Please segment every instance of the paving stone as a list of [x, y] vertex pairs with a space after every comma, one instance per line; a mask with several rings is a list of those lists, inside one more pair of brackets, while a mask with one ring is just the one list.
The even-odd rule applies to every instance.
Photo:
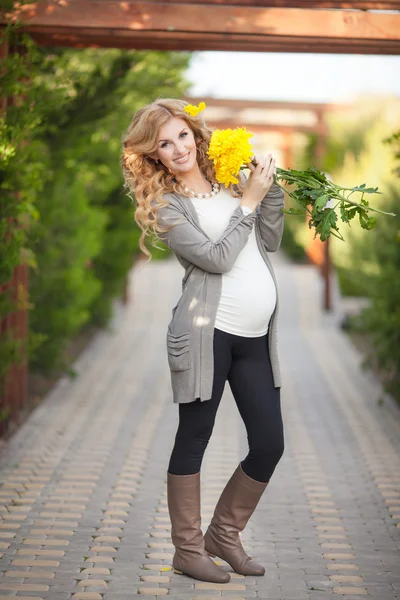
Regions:
[[351, 559], [355, 558], [355, 555], [351, 553], [328, 553], [324, 552], [323, 555], [324, 559], [331, 560], [344, 560]]
[[26, 566], [49, 567], [58, 567], [61, 563], [58, 561], [45, 560], [35, 559], [15, 559], [10, 562], [14, 566]]
[[167, 595], [169, 590], [166, 588], [151, 588], [139, 587], [138, 589], [138, 593], [141, 594], [149, 596], [153, 596], [157, 597], [158, 596]]
[[68, 546], [70, 542], [66, 540], [55, 540], [36, 538], [34, 539], [32, 538], [28, 538], [23, 540], [23, 544], [29, 545], [33, 545], [38, 546], [38, 545], [57, 546]]
[[62, 518], [63, 519], [80, 519], [83, 515], [80, 513], [65, 512], [59, 511], [60, 512], [51, 511], [42, 511], [38, 514], [42, 517]]
[[368, 593], [366, 589], [361, 587], [335, 587], [337, 588], [333, 588], [333, 593], [337, 594], [346, 595], [364, 595]]
[[[18, 597], [14, 595], [10, 596], [12, 595], [3, 596], [5, 595], [0, 595], [0, 600], [15, 600], [15, 598]], [[25, 595], [23, 596], [24, 600], [43, 600], [43, 598], [36, 596], [25, 596]]]
[[61, 521], [54, 519], [47, 519], [45, 520], [34, 520], [34, 524], [38, 526], [51, 527], [53, 526], [71, 528], [77, 528], [78, 526], [78, 522], [72, 521]]
[[47, 579], [53, 579], [56, 574], [52, 572], [36, 571], [6, 571], [4, 575], [7, 577], [20, 578], [26, 578]]
[[332, 549], [330, 550], [337, 549], [351, 549], [351, 545], [346, 543], [321, 543], [321, 548], [328, 549]]
[[103, 596], [102, 594], [95, 592], [80, 592], [73, 594], [72, 597], [75, 600], [102, 600]]
[[363, 578], [359, 576], [349, 575], [330, 575], [329, 578], [330, 580], [335, 581], [342, 583], [358, 583], [363, 581]]
[[42, 556], [61, 557], [65, 555], [65, 553], [63, 550], [53, 549], [50, 550], [42, 549], [21, 548], [17, 550], [17, 555], [32, 556]]
[[156, 564], [146, 563], [142, 565], [142, 568], [145, 570], [166, 571], [171, 571], [172, 569], [173, 568], [169, 566], [164, 564]]
[[49, 586], [40, 584], [26, 583], [28, 584], [20, 583], [12, 583], [0, 582], [0, 590], [9, 590], [19, 592], [17, 591], [25, 592], [25, 591], [29, 592], [33, 592], [38, 591], [38, 592], [47, 591], [49, 588]]
[[341, 570], [345, 571], [350, 570], [359, 570], [359, 566], [355, 564], [335, 563], [329, 563], [325, 566], [327, 566], [328, 570]]
[[221, 584], [215, 583], [204, 582], [200, 583], [195, 583], [195, 590], [219, 590], [224, 591], [222, 590], [233, 591], [245, 591], [246, 589], [245, 585], [241, 584], [233, 583], [225, 583]]
[[55, 529], [48, 528], [50, 529], [31, 529], [30, 532], [31, 535], [66, 535], [70, 536], [74, 535], [74, 531], [70, 530], [58, 529], [53, 528]]
[[103, 563], [107, 564], [112, 563], [114, 562], [113, 558], [109, 556], [90, 556], [89, 558], [88, 556], [87, 562], [98, 563]]
[[152, 553], [147, 553], [146, 556], [147, 558], [157, 560], [172, 560], [173, 558], [173, 554], [171, 553], [164, 553], [158, 552], [154, 552]]
[[89, 568], [83, 569], [82, 574], [85, 575], [108, 575], [111, 573], [110, 569], [106, 568], [98, 567], [93, 567]]
[[78, 587], [107, 587], [107, 582], [103, 580], [97, 579], [84, 579], [86, 580], [79, 581], [77, 584]]

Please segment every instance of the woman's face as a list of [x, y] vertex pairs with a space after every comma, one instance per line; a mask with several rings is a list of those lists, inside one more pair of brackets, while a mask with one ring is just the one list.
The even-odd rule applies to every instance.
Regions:
[[192, 170], [196, 163], [197, 159], [197, 150], [193, 132], [183, 119], [176, 117], [172, 117], [167, 123], [160, 128], [159, 134], [157, 140], [157, 148], [154, 157], [159, 159], [167, 168], [175, 174], [186, 174]]

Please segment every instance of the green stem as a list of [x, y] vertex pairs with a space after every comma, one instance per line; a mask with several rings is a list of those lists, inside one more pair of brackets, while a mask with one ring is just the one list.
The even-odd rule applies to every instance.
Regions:
[[[349, 188], [342, 187], [335, 184], [334, 186], [330, 185], [329, 187], [332, 191], [331, 197], [335, 198], [341, 202], [346, 202], [350, 205], [365, 209], [367, 211], [372, 211], [381, 214], [389, 216], [396, 216], [396, 214], [384, 211], [368, 206], [364, 206], [360, 204], [349, 199], [351, 194], [356, 191]], [[345, 191], [349, 191], [352, 193], [346, 198], [337, 193], [336, 188]], [[279, 184], [275, 175], [274, 177], [274, 183], [282, 190], [287, 193], [288, 193], [286, 189]], [[283, 170], [277, 169], [277, 172]], [[300, 185], [300, 183], [296, 185]], [[291, 196], [295, 199], [295, 197]]]
[[352, 201], [347, 198], [344, 198], [343, 201], [346, 202], [351, 205], [354, 206], [361, 208], [367, 211], [371, 211], [379, 213], [384, 215], [391, 216], [396, 216], [396, 214], [379, 210], [372, 207], [366, 206], [364, 206], [356, 202]]

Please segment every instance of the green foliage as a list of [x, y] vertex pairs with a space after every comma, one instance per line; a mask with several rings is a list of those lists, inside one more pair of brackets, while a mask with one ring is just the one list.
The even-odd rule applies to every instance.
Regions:
[[281, 245], [283, 249], [287, 256], [297, 263], [301, 263], [306, 262], [307, 259], [304, 247], [297, 241], [296, 233], [297, 227], [297, 223], [294, 223], [294, 219], [290, 220], [286, 219], [282, 238]]
[[[365, 281], [367, 292], [371, 302], [369, 307], [362, 312], [360, 319], [360, 324], [363, 329], [371, 333], [375, 351], [374, 357], [369, 357], [370, 361], [376, 359], [379, 367], [385, 371], [386, 388], [400, 400], [400, 253], [400, 216], [395, 219], [382, 219], [378, 221], [376, 229], [370, 239], [368, 246], [363, 246], [363, 250], [366, 254], [365, 258], [377, 263], [378, 269], [375, 275], [368, 277]], [[387, 210], [398, 210], [400, 205], [400, 188], [390, 187], [386, 204]]]
[[[350, 187], [355, 180], [369, 179], [379, 186], [381, 194], [376, 196], [374, 201], [380, 210], [396, 213], [396, 217], [379, 216], [372, 232], [356, 227], [349, 228], [345, 245], [333, 238], [331, 247], [334, 263], [337, 269], [342, 293], [354, 296], [366, 296], [369, 300], [369, 307], [362, 312], [359, 318], [352, 320], [353, 325], [367, 337], [368, 343], [373, 349], [368, 358], [368, 363], [378, 369], [386, 387], [400, 402], [400, 280], [399, 276], [400, 266], [400, 188], [392, 173], [399, 174], [398, 161], [400, 157], [399, 144], [400, 135], [391, 133], [400, 124], [400, 104], [398, 100], [385, 98], [368, 103], [365, 101], [356, 105], [353, 113], [341, 121], [337, 118], [331, 121], [331, 133], [328, 139], [328, 149], [333, 147], [342, 138], [344, 145], [350, 140], [348, 148], [344, 147], [336, 156], [331, 150], [330, 174], [342, 187]], [[358, 135], [359, 144], [353, 142]], [[360, 124], [364, 124], [363, 131], [360, 131]]]
[[[296, 200], [302, 209], [293, 208], [283, 211], [287, 214], [292, 215], [310, 214], [309, 227], [314, 229], [314, 237], [318, 234], [322, 242], [332, 235], [342, 240], [342, 236], [337, 225], [338, 217], [337, 209], [343, 223], [348, 223], [358, 214], [361, 227], [366, 230], [372, 230], [376, 223], [376, 219], [368, 214], [369, 210], [379, 213], [384, 212], [369, 206], [369, 202], [364, 198], [365, 194], [378, 194], [378, 188], [367, 188], [365, 184], [350, 188], [337, 185], [330, 181], [322, 172], [312, 168], [300, 171], [292, 169], [286, 170], [278, 168], [276, 178], [281, 181], [285, 181], [288, 185], [297, 187], [293, 190], [285, 190], [290, 197]], [[351, 197], [355, 193], [361, 194], [360, 202], [356, 203]], [[333, 202], [333, 209], [326, 204]]]
[[[376, 111], [370, 111], [371, 104], [367, 101], [365, 106], [357, 103], [356, 110], [357, 113], [356, 118], [352, 110], [348, 113], [340, 111], [334, 113], [328, 116], [329, 133], [324, 142], [324, 152], [320, 162], [316, 165], [326, 174], [331, 175], [344, 167], [349, 158], [355, 161], [358, 161], [364, 150], [367, 143], [368, 132], [375, 121], [377, 117]], [[307, 136], [307, 143], [301, 154], [298, 158], [296, 162], [301, 169], [306, 169], [317, 163], [317, 134], [312, 133]]]
[[[18, 26], [10, 26], [0, 30], [0, 41], [13, 49], [2, 61], [0, 75], [2, 79], [0, 90], [0, 103], [5, 110], [0, 115], [0, 193], [1, 197], [0, 212], [0, 285], [8, 282], [16, 266], [24, 262], [34, 265], [34, 259], [26, 247], [29, 227], [38, 219], [38, 212], [35, 206], [36, 199], [42, 188], [46, 169], [46, 161], [43, 155], [44, 146], [36, 137], [43, 128], [43, 117], [49, 97], [46, 90], [39, 90], [35, 76], [41, 62], [41, 55], [27, 36], [18, 36]], [[13, 342], [8, 331], [0, 333], [0, 385], [2, 385], [11, 364], [24, 353], [23, 343]], [[4, 292], [0, 295], [1, 317], [16, 309]], [[58, 92], [54, 91], [52, 101], [59, 102]]]
[[392, 135], [385, 139], [384, 142], [391, 145], [394, 150], [394, 156], [395, 160], [399, 163], [393, 170], [393, 173], [398, 177], [400, 178], [400, 130], [399, 130]]
[[[395, 124], [400, 122], [400, 102], [395, 99], [385, 98], [378, 100], [374, 97], [369, 103], [365, 100], [356, 104], [353, 110], [345, 117], [340, 114], [330, 120], [330, 133], [327, 142], [328, 149], [331, 145], [331, 137], [335, 139], [351, 140], [359, 130], [358, 122], [369, 124], [362, 136], [364, 147], [356, 156], [353, 150], [345, 151], [339, 156], [336, 167], [332, 166], [330, 175], [335, 182], [344, 187], [352, 187], [355, 181], [371, 180], [379, 187], [381, 193], [374, 196], [374, 206], [383, 210], [387, 207], [390, 194], [388, 184], [393, 178], [393, 169], [395, 165], [391, 146], [382, 142], [392, 133]], [[346, 244], [331, 238], [331, 247], [334, 264], [339, 270], [340, 281], [344, 283], [343, 292], [351, 291], [351, 295], [366, 295], [365, 280], [376, 275], [379, 268], [373, 257], [366, 259], [372, 239], [372, 233], [354, 225], [354, 218], [349, 224], [346, 234]], [[376, 222], [394, 219], [394, 217], [379, 216]], [[394, 213], [399, 214], [400, 207], [395, 207]], [[347, 288], [350, 281], [351, 289]]]
[[103, 249], [94, 259], [91, 267], [95, 276], [102, 286], [101, 293], [95, 298], [91, 308], [91, 321], [100, 325], [106, 324], [112, 314], [112, 303], [115, 298], [122, 295], [124, 288], [127, 274], [132, 265], [133, 257], [138, 251], [140, 232], [138, 227], [132, 228], [132, 209], [131, 202], [119, 184], [118, 187], [106, 197], [103, 206], [107, 210], [108, 220], [102, 236], [103, 242]]
[[11, 336], [10, 332], [6, 332], [2, 337], [0, 348], [0, 392], [3, 388], [4, 384], [6, 375], [9, 369], [11, 364], [16, 364], [21, 361], [22, 355], [21, 340], [16, 340]]
[[363, 297], [368, 296], [367, 281], [368, 281], [364, 274], [356, 268], [352, 270], [343, 267], [337, 264], [335, 268], [338, 278], [339, 285], [342, 296]]
[[57, 180], [47, 185], [37, 203], [42, 216], [40, 223], [31, 230], [31, 242], [37, 257], [37, 268], [31, 275], [30, 297], [34, 306], [30, 316], [30, 327], [32, 332], [42, 334], [43, 343], [37, 350], [35, 358], [31, 363], [32, 368], [48, 371], [57, 366], [65, 343], [72, 336], [90, 319], [90, 306], [101, 290], [101, 285], [89, 268], [88, 261], [99, 253], [101, 245], [101, 238], [106, 219], [106, 215], [91, 205], [82, 190], [82, 183], [78, 180], [72, 181], [65, 174], [63, 180], [60, 175]]
[[135, 254], [139, 251], [138, 242], [140, 231], [134, 222], [132, 201], [124, 194], [119, 160], [121, 133], [127, 126], [135, 109], [159, 95], [183, 94], [182, 72], [188, 61], [188, 54], [110, 50], [52, 50], [47, 55], [41, 78], [44, 86], [50, 86], [56, 73], [61, 77], [69, 100], [60, 110], [52, 104], [47, 114], [48, 127], [43, 138], [48, 150], [48, 168], [51, 175], [37, 203], [41, 216], [41, 222], [31, 228], [30, 239], [37, 258], [37, 269], [31, 274], [31, 300], [34, 305], [31, 317], [31, 332], [42, 339], [42, 345], [37, 347], [31, 365], [35, 370], [50, 371], [63, 365], [63, 352], [69, 339], [87, 324], [105, 325], [111, 316], [113, 300], [122, 294], [126, 278]]

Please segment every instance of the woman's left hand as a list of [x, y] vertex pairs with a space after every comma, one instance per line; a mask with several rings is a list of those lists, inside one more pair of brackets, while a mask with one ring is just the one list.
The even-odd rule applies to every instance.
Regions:
[[273, 183], [273, 178], [276, 173], [276, 162], [271, 153], [265, 157], [263, 156], [254, 157], [254, 161], [258, 164], [255, 167], [252, 162], [247, 165], [251, 173], [246, 186], [246, 192], [251, 196], [261, 196], [261, 199], [267, 194]]

